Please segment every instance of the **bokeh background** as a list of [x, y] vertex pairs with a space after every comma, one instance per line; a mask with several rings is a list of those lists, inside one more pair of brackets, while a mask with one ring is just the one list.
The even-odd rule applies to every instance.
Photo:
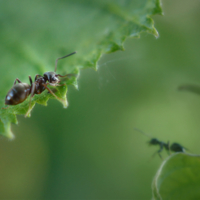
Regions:
[[[200, 14], [200, 2], [196, 0], [191, 1], [165, 0], [163, 4], [164, 16], [154, 16], [155, 25], [160, 35], [158, 39], [144, 32], [139, 39], [128, 39], [125, 43], [125, 51], [109, 54], [102, 57], [99, 63], [99, 68], [97, 72], [90, 69], [82, 70], [79, 80], [79, 89], [70, 86], [68, 93], [69, 107], [65, 110], [57, 100], [50, 100], [47, 107], [36, 105], [29, 119], [18, 115], [19, 124], [11, 126], [16, 137], [13, 142], [1, 137], [0, 144], [0, 199], [115, 199], [131, 199], [142, 200], [151, 199], [151, 182], [162, 161], [157, 155], [152, 159], [152, 155], [159, 147], [149, 147], [147, 143], [149, 138], [135, 131], [134, 126], [163, 141], [177, 142], [188, 148], [191, 153], [200, 154], [199, 142], [200, 138], [200, 96], [195, 94], [177, 90], [179, 86], [185, 84], [200, 84], [200, 58], [199, 53], [200, 45], [200, 28], [199, 24]], [[163, 152], [162, 157], [166, 158], [167, 154]]]

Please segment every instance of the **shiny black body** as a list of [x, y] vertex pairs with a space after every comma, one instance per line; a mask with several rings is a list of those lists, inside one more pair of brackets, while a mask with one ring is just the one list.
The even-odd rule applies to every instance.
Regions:
[[185, 148], [181, 145], [177, 143], [172, 143], [170, 146], [169, 142], [167, 143], [166, 143], [162, 141], [160, 141], [156, 138], [152, 138], [148, 143], [150, 144], [148, 145], [158, 145], [160, 147], [158, 151], [154, 152], [157, 153], [158, 153], [158, 154], [162, 159], [162, 157], [160, 153], [162, 152], [163, 148], [167, 150], [165, 151], [171, 152], [169, 151], [178, 152], [185, 152], [185, 149], [187, 148]]
[[[61, 100], [63, 99], [60, 99], [52, 92], [50, 88], [47, 87], [47, 85], [56, 86], [62, 86], [58, 84], [60, 81], [58, 77], [64, 77], [70, 75], [68, 74], [63, 76], [59, 74], [56, 74], [57, 62], [60, 59], [66, 58], [67, 57], [76, 53], [77, 52], [74, 52], [72, 53], [57, 59], [56, 61], [55, 68], [55, 72], [47, 72], [42, 75], [44, 76], [38, 75], [35, 76], [35, 81], [33, 82], [31, 77], [29, 76], [30, 85], [26, 83], [22, 83], [18, 78], [16, 79], [13, 86], [8, 92], [5, 99], [5, 104], [8, 105], [16, 105], [21, 103], [26, 100], [29, 95], [31, 95], [30, 100], [31, 103], [31, 98], [36, 94], [40, 94], [46, 89], [53, 95], [58, 99]], [[29, 105], [29, 110], [30, 108], [30, 103]], [[18, 82], [17, 84], [15, 83]]]
[[5, 99], [5, 104], [8, 105], [16, 105], [23, 102], [29, 95], [31, 91], [31, 86], [26, 83], [17, 83], [19, 84], [15, 84], [9, 91]]
[[[16, 80], [13, 86], [9, 91], [6, 96], [5, 100], [5, 104], [8, 105], [16, 105], [21, 103], [26, 100], [26, 99], [31, 93], [31, 97], [33, 97], [35, 93], [36, 94], [40, 94], [46, 89], [48, 89], [44, 86], [47, 86], [47, 81], [53, 85], [50, 81], [53, 78], [49, 75], [48, 77], [51, 79], [48, 79], [45, 77], [38, 75], [35, 76], [35, 81], [33, 84], [31, 78], [29, 75], [30, 85], [26, 84], [28, 83], [22, 83], [19, 79], [15, 79], [20, 83], [16, 84]], [[58, 79], [56, 83], [60, 83]], [[54, 75], [57, 76], [57, 74]]]

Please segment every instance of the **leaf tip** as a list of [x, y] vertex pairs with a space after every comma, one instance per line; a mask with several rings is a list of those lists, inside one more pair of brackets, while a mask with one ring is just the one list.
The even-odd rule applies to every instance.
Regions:
[[153, 32], [152, 30], [153, 35], [157, 38], [155, 39], [159, 38], [159, 34], [157, 30], [155, 29], [157, 28], [153, 28]]
[[9, 140], [11, 140], [15, 139], [15, 138], [14, 134], [10, 131], [10, 134], [9, 132], [7, 136]]
[[63, 107], [66, 108], [68, 107], [68, 102], [66, 98], [63, 100], [62, 101]]
[[10, 125], [9, 125], [5, 127], [7, 129], [4, 134], [1, 135], [3, 135], [9, 139], [9, 140], [13, 140], [15, 137], [11, 130]]
[[24, 117], [26, 118], [27, 117], [31, 117], [31, 112], [35, 105], [35, 104], [36, 103], [32, 104], [30, 108], [28, 108], [28, 110], [25, 115]]

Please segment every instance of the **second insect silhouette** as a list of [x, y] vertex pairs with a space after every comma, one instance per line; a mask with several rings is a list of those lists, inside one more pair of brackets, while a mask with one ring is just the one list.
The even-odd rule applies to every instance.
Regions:
[[148, 142], [150, 146], [151, 145], [158, 145], [160, 147], [158, 151], [157, 151], [151, 156], [155, 156], [155, 155], [157, 152], [159, 156], [162, 160], [161, 152], [163, 151], [164, 148], [169, 154], [171, 152], [169, 151], [178, 152], [185, 152], [186, 149], [187, 151], [187, 149], [178, 143], [173, 143], [170, 145], [169, 141], [166, 143], [157, 139], [158, 138], [152, 138], [150, 137], [152, 136], [150, 136], [142, 131], [136, 128], [133, 129], [149, 137], [152, 139]]

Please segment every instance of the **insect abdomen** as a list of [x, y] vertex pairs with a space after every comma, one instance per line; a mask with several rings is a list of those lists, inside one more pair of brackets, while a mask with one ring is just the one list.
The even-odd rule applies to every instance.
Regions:
[[30, 85], [29, 85], [26, 83], [17, 83], [19, 84], [15, 84], [9, 91], [6, 96], [5, 100], [5, 104], [8, 105], [16, 105], [23, 102], [26, 99], [30, 93]]

